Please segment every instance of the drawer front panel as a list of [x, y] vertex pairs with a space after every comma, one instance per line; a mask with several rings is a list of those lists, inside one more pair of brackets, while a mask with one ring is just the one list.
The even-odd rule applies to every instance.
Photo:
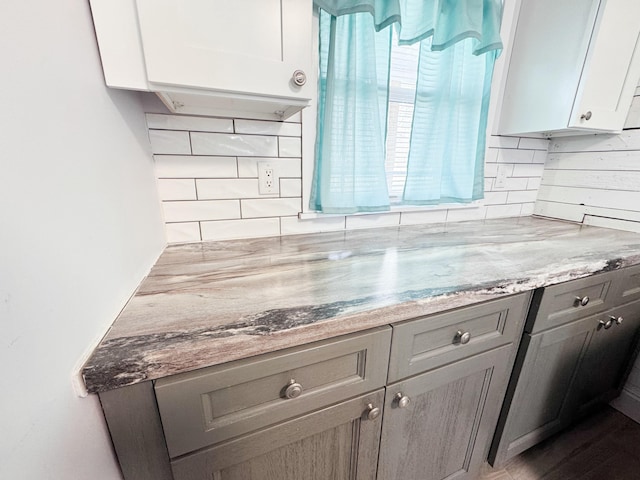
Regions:
[[617, 303], [621, 304], [640, 299], [640, 265], [636, 265], [622, 270], [621, 275], [621, 280], [616, 297]]
[[157, 400], [170, 456], [175, 457], [203, 447], [253, 431], [286, 419], [383, 386], [386, 380], [391, 332], [390, 327], [382, 327], [365, 334], [354, 334], [340, 338], [217, 366], [157, 381], [155, 385]]
[[[521, 333], [531, 293], [524, 293], [518, 295], [423, 318], [393, 325], [393, 334], [388, 382], [392, 382], [410, 376], [513, 342]], [[470, 335], [468, 340], [462, 337], [466, 332]]]
[[324, 387], [330, 387], [345, 382], [352, 382], [360, 380], [364, 377], [364, 359], [361, 351], [288, 370], [214, 391], [202, 395], [202, 400], [206, 403], [205, 414], [205, 422], [208, 428], [212, 428], [223, 417], [273, 402], [278, 402], [285, 394], [286, 387], [292, 378], [304, 388], [303, 392], [313, 392]]
[[[534, 333], [562, 325], [580, 318], [601, 312], [615, 305], [615, 295], [619, 278], [620, 271], [613, 271], [581, 279], [571, 281], [545, 288], [534, 320], [531, 314], [525, 330], [529, 333]], [[588, 302], [584, 301], [588, 297]]]

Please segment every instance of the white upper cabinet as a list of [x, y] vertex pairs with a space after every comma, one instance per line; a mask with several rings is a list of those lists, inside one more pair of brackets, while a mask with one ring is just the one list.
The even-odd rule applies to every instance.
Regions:
[[515, 134], [540, 133], [549, 136], [604, 132], [619, 132], [623, 128], [640, 75], [640, 0], [522, 0], [508, 70], [498, 129], [498, 134]]
[[280, 118], [289, 116], [309, 104], [315, 85], [305, 79], [312, 66], [312, 0], [90, 0], [107, 84], [111, 87], [154, 91], [173, 112], [180, 113], [245, 116], [260, 118]]

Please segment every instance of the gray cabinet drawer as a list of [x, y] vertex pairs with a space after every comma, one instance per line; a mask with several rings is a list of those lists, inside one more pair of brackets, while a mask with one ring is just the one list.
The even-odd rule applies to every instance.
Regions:
[[[521, 333], [527, 309], [529, 305], [530, 292], [521, 294], [473, 306], [393, 325], [393, 334], [388, 381], [392, 382], [513, 342]], [[467, 344], [462, 343], [458, 332], [471, 334]]]
[[[159, 410], [170, 456], [175, 457], [202, 447], [244, 434], [335, 402], [379, 388], [385, 384], [391, 332], [390, 327], [382, 327], [363, 334], [354, 334], [331, 340], [182, 374], [157, 381], [155, 387]], [[294, 398], [287, 398], [286, 391], [291, 379], [301, 386], [303, 392]]]
[[640, 299], [640, 265], [629, 267], [624, 269], [620, 272], [621, 278], [620, 284], [617, 292], [616, 299], [617, 304], [621, 304]]
[[[529, 333], [534, 333], [565, 324], [583, 317], [598, 313], [614, 306], [617, 286], [620, 276], [620, 271], [609, 272], [567, 282], [544, 288], [542, 296], [538, 292], [534, 298], [532, 311], [525, 329]], [[589, 298], [585, 306], [581, 304], [580, 299]]]

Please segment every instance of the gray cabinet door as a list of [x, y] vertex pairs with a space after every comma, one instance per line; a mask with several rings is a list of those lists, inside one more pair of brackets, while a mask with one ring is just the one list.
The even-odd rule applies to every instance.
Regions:
[[570, 395], [581, 360], [589, 344], [591, 336], [598, 321], [595, 315], [566, 325], [533, 335], [525, 334], [523, 340], [507, 397], [489, 459], [494, 466], [502, 465], [504, 461], [527, 449], [562, 428], [570, 421], [573, 410]]
[[[508, 345], [457, 362], [394, 384], [387, 388], [378, 473], [378, 480], [415, 480], [468, 479], [475, 478], [486, 451], [487, 443], [492, 433], [503, 395], [513, 346]], [[403, 406], [397, 397], [398, 393], [408, 398], [410, 404]]]
[[221, 443], [207, 449], [172, 460], [171, 465], [175, 480], [374, 480], [376, 476], [376, 467], [382, 418], [381, 414], [373, 419], [368, 419], [369, 405], [382, 409], [383, 389], [370, 394], [355, 398], [233, 440]]
[[[577, 375], [575, 389], [576, 402], [581, 410], [587, 410], [596, 403], [609, 401], [617, 396], [623, 386], [625, 375], [632, 359], [632, 349], [635, 343], [640, 323], [640, 302], [635, 302], [602, 314], [600, 320], [604, 322], [612, 321], [610, 328], [605, 328], [601, 325], [596, 328]], [[618, 324], [613, 320], [623, 318], [623, 323]]]

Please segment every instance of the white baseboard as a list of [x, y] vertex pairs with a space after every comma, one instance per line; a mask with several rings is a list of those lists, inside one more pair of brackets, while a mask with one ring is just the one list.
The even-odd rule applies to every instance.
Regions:
[[610, 402], [611, 406], [636, 422], [640, 424], [640, 397], [633, 393], [625, 389], [624, 389], [619, 397]]

